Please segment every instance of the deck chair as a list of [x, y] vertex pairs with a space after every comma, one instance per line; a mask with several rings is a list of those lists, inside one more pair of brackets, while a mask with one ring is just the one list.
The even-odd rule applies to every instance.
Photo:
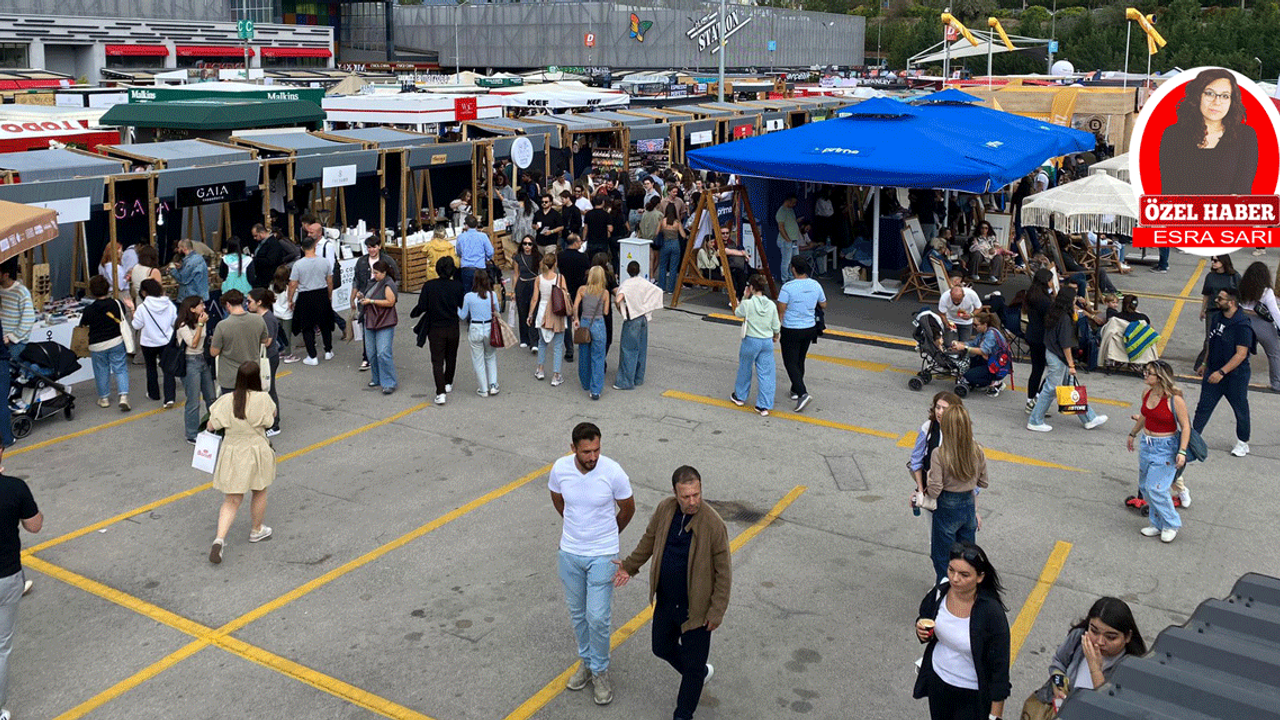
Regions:
[[938, 258], [929, 258], [933, 269], [934, 276], [937, 282], [940, 294], [945, 289], [949, 289], [950, 285], [950, 279], [944, 265]]
[[1022, 260], [1022, 271], [1029, 279], [1034, 277], [1034, 270], [1032, 269], [1031, 256], [1026, 236], [1019, 236], [1016, 243], [1017, 250]]
[[940, 295], [940, 289], [929, 286], [929, 281], [932, 275], [921, 272], [918, 263], [919, 251], [908, 237], [908, 231], [904, 229], [902, 233], [902, 237], [908, 261], [908, 276], [893, 299], [897, 300], [908, 291], [914, 291], [917, 295], [918, 300], [923, 301], [927, 294], [933, 294]]

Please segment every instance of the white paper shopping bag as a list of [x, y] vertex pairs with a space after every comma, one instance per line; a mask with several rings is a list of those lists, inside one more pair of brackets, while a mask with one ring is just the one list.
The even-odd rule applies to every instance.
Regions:
[[222, 438], [223, 437], [207, 431], [202, 431], [197, 435], [192, 462], [192, 467], [203, 472], [210, 473], [214, 472]]

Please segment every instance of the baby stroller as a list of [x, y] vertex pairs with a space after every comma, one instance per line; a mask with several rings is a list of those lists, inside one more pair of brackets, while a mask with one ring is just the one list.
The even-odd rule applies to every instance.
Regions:
[[79, 370], [79, 359], [74, 352], [56, 342], [30, 342], [23, 351], [20, 358], [25, 367], [14, 361], [10, 361], [10, 388], [8, 401], [11, 414], [11, 427], [14, 438], [23, 438], [29, 435], [35, 422], [61, 412], [69, 422], [74, 416], [75, 398], [66, 386], [55, 381]]
[[954, 389], [955, 394], [963, 398], [969, 393], [969, 386], [963, 382], [963, 376], [970, 366], [967, 353], [956, 355], [942, 350], [943, 325], [941, 317], [930, 308], [923, 308], [914, 316], [912, 323], [914, 327], [913, 336], [916, 342], [916, 348], [921, 358], [921, 370], [914, 376], [909, 379], [907, 385], [911, 390], [919, 391], [936, 376], [952, 376], [956, 382]]

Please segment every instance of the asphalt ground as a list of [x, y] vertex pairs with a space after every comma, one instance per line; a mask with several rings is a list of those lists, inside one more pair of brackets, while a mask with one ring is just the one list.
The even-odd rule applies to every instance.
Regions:
[[[548, 465], [569, 450], [570, 428], [586, 419], [601, 425], [604, 451], [630, 472], [638, 513], [622, 538], [623, 553], [635, 546], [676, 465], [693, 464], [704, 476], [704, 495], [724, 516], [735, 544], [733, 590], [727, 621], [712, 637], [713, 680], [706, 687], [698, 718], [926, 718], [924, 703], [909, 698], [919, 647], [912, 630], [918, 603], [931, 584], [928, 515], [912, 516], [904, 461], [939, 381], [916, 393], [905, 386], [919, 359], [909, 344], [911, 314], [920, 304], [846, 298], [828, 283], [830, 336], [814, 346], [807, 368], [813, 403], [801, 414], [788, 413], [781, 362], [778, 411], [764, 419], [727, 401], [737, 363], [738, 328], [708, 314], [728, 312], [722, 295], [703, 295], [654, 316], [646, 384], [632, 392], [610, 390], [616, 347], [602, 400], [590, 402], [568, 363], [561, 388], [533, 379], [534, 359], [519, 349], [499, 351], [500, 396], [478, 399], [465, 343], [448, 405], [432, 406], [428, 353], [415, 347], [408, 322], [396, 334], [400, 390], [389, 397], [365, 389], [358, 344], [340, 345], [332, 362], [282, 368], [283, 434], [274, 440], [280, 466], [266, 515], [275, 537], [249, 546], [247, 506], [236, 520], [221, 566], [206, 561], [221, 498], [190, 465], [191, 448], [183, 440], [181, 406], [165, 412], [136, 393], [134, 413], [96, 408], [91, 384], [81, 384], [75, 422], [47, 419], [4, 457], [7, 473], [27, 478], [46, 518], [42, 534], [23, 534], [26, 572], [36, 589], [22, 601], [9, 669], [9, 706], [14, 718], [366, 717], [505, 720], [515, 718], [670, 718], [679, 677], [650, 653], [646, 573], [614, 595], [613, 705], [596, 708], [587, 693], [562, 691], [577, 658], [554, 562], [561, 525], [545, 490]], [[1205, 432], [1211, 458], [1186, 473], [1194, 498], [1176, 542], [1166, 545], [1138, 534], [1145, 521], [1120, 504], [1136, 487], [1136, 459], [1123, 446], [1143, 385], [1135, 376], [1087, 375], [1090, 397], [1112, 421], [1086, 433], [1075, 420], [1054, 416], [1052, 434], [1027, 433], [1020, 364], [1016, 390], [966, 401], [990, 460], [991, 487], [978, 502], [985, 526], [978, 536], [1004, 578], [1015, 652], [1009, 717], [1046, 677], [1049, 658], [1074, 620], [1101, 594], [1128, 600], [1148, 641], [1250, 570], [1276, 574], [1275, 498], [1260, 487], [1280, 469], [1275, 394], [1252, 392], [1253, 454], [1240, 460], [1227, 454], [1235, 438], [1231, 413], [1221, 405]], [[1185, 374], [1199, 346], [1199, 259], [1175, 254], [1172, 273], [1155, 276], [1138, 267], [1116, 285], [1145, 294], [1141, 305], [1168, 339], [1164, 354]], [[1255, 379], [1266, 362], [1254, 357]]]

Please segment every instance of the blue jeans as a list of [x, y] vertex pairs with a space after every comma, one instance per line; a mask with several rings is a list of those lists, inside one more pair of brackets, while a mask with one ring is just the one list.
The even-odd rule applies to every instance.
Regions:
[[599, 395], [603, 390], [605, 367], [606, 333], [603, 316], [590, 321], [587, 325], [591, 333], [591, 343], [580, 346], [578, 360], [579, 378], [583, 389], [594, 395]]
[[91, 359], [96, 387], [99, 399], [108, 397], [110, 390], [110, 379], [113, 374], [116, 380], [118, 394], [125, 395], [129, 393], [129, 378], [127, 366], [127, 356], [123, 343], [106, 350], [91, 352]]
[[575, 555], [561, 550], [558, 554], [558, 573], [565, 589], [567, 604], [578, 647], [578, 654], [585, 666], [595, 675], [608, 670], [610, 647], [612, 581], [615, 569], [612, 556], [587, 556]]
[[743, 337], [740, 345], [738, 369], [735, 383], [734, 396], [745, 403], [750, 392], [753, 366], [754, 366], [758, 382], [758, 389], [755, 407], [768, 410], [773, 408], [776, 389], [776, 368], [772, 338]]
[[395, 326], [374, 330], [364, 329], [364, 342], [366, 356], [370, 363], [371, 382], [381, 385], [384, 389], [397, 387], [397, 376], [393, 358], [393, 343]]
[[682, 242], [678, 240], [665, 239], [660, 251], [656, 276], [658, 285], [666, 292], [674, 292], [677, 280], [682, 252]]
[[9, 406], [9, 397], [11, 390], [10, 359], [0, 359], [0, 382], [4, 385], [5, 389], [3, 393], [4, 397], [0, 399], [0, 447], [7, 448], [16, 442], [12, 434], [11, 419], [11, 414]]
[[[1039, 425], [1044, 424], [1045, 414], [1052, 403], [1056, 402], [1056, 387], [1066, 383], [1068, 378], [1068, 369], [1066, 363], [1054, 353], [1046, 350], [1045, 354], [1046, 366], [1043, 382], [1030, 417], [1029, 424]], [[1090, 422], [1098, 416], [1091, 405], [1085, 413], [1076, 416], [1083, 425]]]
[[463, 285], [464, 292], [471, 292], [475, 274], [478, 270], [483, 268], [462, 267], [460, 270], [460, 279]]
[[931, 539], [931, 557], [938, 582], [947, 577], [950, 549], [958, 541], [975, 542], [977, 527], [976, 507], [973, 492], [958, 492], [942, 491], [937, 500], [937, 508], [933, 512]]
[[210, 407], [218, 397], [214, 384], [211, 370], [202, 353], [186, 355], [187, 370], [186, 375], [182, 378], [185, 396], [184, 415], [184, 424], [185, 436], [188, 440], [195, 439], [200, 430], [201, 407], [200, 402], [203, 395], [206, 407]]
[[565, 349], [565, 344], [563, 341], [564, 332], [554, 333], [552, 339], [549, 344], [545, 339], [540, 329], [534, 329], [537, 334], [538, 360], [538, 365], [545, 368], [545, 360], [548, 347], [552, 347], [553, 363], [552, 371], [555, 375], [560, 373]]
[[1150, 509], [1149, 517], [1152, 525], [1158, 529], [1179, 529], [1182, 525], [1180, 517], [1174, 508], [1170, 491], [1176, 472], [1175, 462], [1180, 442], [1179, 435], [1152, 438], [1144, 434], [1139, 437], [1139, 488]]
[[780, 253], [779, 272], [779, 276], [783, 283], [787, 282], [794, 278], [790, 266], [790, 262], [796, 251], [796, 243], [785, 241], [780, 237], [777, 241]]
[[[1193, 418], [1192, 425], [1197, 432], [1202, 433], [1219, 400], [1225, 396], [1235, 415], [1237, 439], [1247, 443], [1251, 436], [1251, 422], [1247, 394], [1251, 374], [1247, 364], [1243, 364], [1216, 384], [1202, 380], [1200, 395]], [[1206, 368], [1206, 377], [1211, 374], [1211, 369]]]
[[1158, 262], [1156, 266], [1156, 269], [1167, 270], [1169, 266], [1169, 260], [1171, 249], [1168, 247], [1159, 248]]
[[624, 321], [621, 328], [620, 351], [620, 361], [615, 383], [620, 389], [631, 389], [636, 386], [643, 385], [647, 361], [648, 317], [642, 316], [634, 319]]

